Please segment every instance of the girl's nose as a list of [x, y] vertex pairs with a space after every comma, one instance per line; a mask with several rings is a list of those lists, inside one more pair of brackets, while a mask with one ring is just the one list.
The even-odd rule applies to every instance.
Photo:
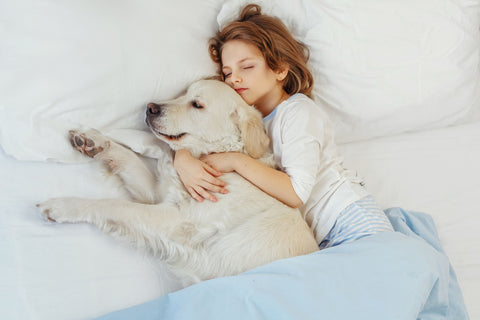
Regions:
[[241, 77], [237, 74], [232, 73], [230, 77], [231, 82], [235, 84], [236, 83], [241, 83], [242, 81]]

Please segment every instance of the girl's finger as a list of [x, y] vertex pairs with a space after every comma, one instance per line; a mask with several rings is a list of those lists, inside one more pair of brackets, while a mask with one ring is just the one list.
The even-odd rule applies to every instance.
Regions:
[[189, 187], [188, 189], [187, 187], [187, 190], [192, 197], [193, 198], [197, 201], [199, 202], [203, 202], [203, 198], [196, 192], [194, 188]]
[[220, 181], [221, 185], [211, 183], [210, 181], [204, 181], [201, 186], [206, 190], [213, 192], [226, 194], [227, 192], [228, 194], [228, 190], [224, 188], [225, 184], [223, 181], [218, 180], [216, 181]]
[[[209, 165], [207, 164], [205, 164], [204, 167], [205, 170], [212, 175], [216, 177], [221, 176], [222, 174], [221, 172], [215, 169]], [[220, 181], [219, 179], [218, 181]]]
[[217, 198], [212, 195], [209, 193], [203, 188], [199, 186], [195, 188], [196, 193], [197, 193], [202, 197], [205, 199], [207, 199], [213, 202], [217, 202]]
[[209, 175], [205, 175], [203, 178], [203, 181], [211, 185], [217, 186], [220, 187], [225, 187], [226, 185], [227, 184], [223, 181], [214, 177]]

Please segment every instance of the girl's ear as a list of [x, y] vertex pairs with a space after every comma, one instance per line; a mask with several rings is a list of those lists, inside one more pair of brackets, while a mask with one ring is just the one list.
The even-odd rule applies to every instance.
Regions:
[[288, 65], [286, 65], [282, 67], [282, 68], [275, 72], [276, 74], [277, 81], [283, 81], [286, 77], [289, 71], [289, 69]]
[[252, 106], [249, 105], [240, 98], [237, 103], [235, 111], [238, 118], [238, 128], [239, 128], [246, 153], [253, 158], [257, 159], [263, 156], [269, 144], [269, 139], [265, 132], [263, 124], [263, 119], [259, 111]]

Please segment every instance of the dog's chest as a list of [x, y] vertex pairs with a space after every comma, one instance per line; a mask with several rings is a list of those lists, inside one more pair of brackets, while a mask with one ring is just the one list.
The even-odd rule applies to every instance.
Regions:
[[257, 218], [261, 213], [270, 209], [274, 206], [279, 205], [279, 202], [237, 174], [235, 173], [226, 173], [220, 178], [227, 184], [226, 188], [230, 191], [226, 194], [214, 194], [218, 198], [218, 202], [212, 202], [207, 200], [200, 203], [192, 199], [189, 199], [189, 207], [188, 214], [200, 223], [211, 223], [220, 225], [236, 225], [251, 218]]

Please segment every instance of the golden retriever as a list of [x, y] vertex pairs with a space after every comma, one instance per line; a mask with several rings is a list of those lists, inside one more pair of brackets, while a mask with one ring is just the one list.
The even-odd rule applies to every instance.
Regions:
[[148, 104], [146, 121], [154, 135], [166, 143], [160, 143], [165, 149], [157, 165], [157, 175], [150, 171], [138, 155], [94, 130], [83, 132], [71, 131], [71, 142], [75, 149], [106, 164], [122, 181], [134, 201], [111, 199], [54, 198], [37, 205], [40, 211], [46, 219], [60, 223], [88, 222], [94, 225], [107, 234], [127, 240], [139, 248], [145, 249], [155, 257], [161, 259], [187, 285], [216, 277], [233, 275], [278, 259], [307, 254], [318, 250], [318, 246], [310, 229], [297, 209], [292, 209], [266, 194], [236, 173], [228, 173], [221, 175], [229, 189], [229, 194], [218, 194], [218, 202], [198, 202], [191, 198], [181, 183], [173, 166], [173, 150], [188, 149], [195, 157], [214, 152], [244, 152], [267, 163], [273, 163], [260, 113], [253, 107], [248, 105], [228, 85], [216, 80], [201, 80], [192, 84], [185, 94], [173, 100]]

